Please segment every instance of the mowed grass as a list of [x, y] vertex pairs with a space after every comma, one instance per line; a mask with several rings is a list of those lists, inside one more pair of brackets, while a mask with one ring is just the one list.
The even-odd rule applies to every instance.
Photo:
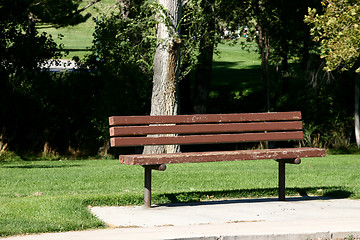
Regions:
[[234, 45], [232, 41], [224, 41], [216, 47], [220, 54], [214, 55], [212, 78], [212, 89], [232, 88], [233, 92], [238, 91], [261, 91], [263, 86], [261, 80], [261, 62], [259, 55], [256, 51], [257, 48], [255, 43], [251, 44], [244, 50], [239, 43]]
[[213, 63], [212, 76], [209, 97], [209, 113], [222, 113], [245, 112], [254, 112], [255, 108], [259, 111], [264, 108], [265, 104], [264, 90], [261, 75], [261, 61], [259, 57], [259, 53], [256, 50], [257, 48], [255, 43], [247, 43], [247, 47], [243, 49], [241, 42], [245, 43], [243, 38], [238, 40], [237, 45], [232, 41], [225, 40], [217, 46], [218, 55], [214, 55]]
[[[91, 16], [87, 21], [74, 26], [70, 26], [58, 28], [52, 27], [47, 25], [43, 25], [39, 24], [37, 29], [41, 32], [45, 32], [51, 35], [57, 44], [62, 45], [65, 51], [69, 51], [67, 55], [63, 56], [64, 59], [72, 59], [75, 55], [81, 59], [86, 55], [90, 53], [90, 48], [93, 43], [94, 37], [93, 35], [95, 31], [96, 25], [95, 19], [98, 17], [98, 21], [102, 21], [102, 17], [118, 11], [118, 7], [116, 7], [118, 0], [103, 0], [97, 3], [85, 10], [82, 14], [84, 15], [90, 12]], [[83, 3], [82, 7], [93, 1], [88, 1]]]
[[[88, 211], [87, 207], [93, 205], [141, 205], [143, 196], [143, 168], [139, 166], [120, 165], [117, 160], [65, 160], [63, 161], [47, 161], [0, 163], [0, 236], [5, 236], [30, 233], [78, 230], [106, 227]], [[277, 195], [277, 163], [272, 160], [260, 160], [258, 161], [224, 162], [191, 164], [170, 164], [165, 172], [153, 171], [153, 204], [201, 201], [250, 197], [273, 197]], [[311, 195], [335, 197], [345, 197], [360, 198], [360, 179], [359, 175], [360, 161], [360, 155], [330, 155], [324, 158], [303, 159], [301, 165], [287, 165], [286, 179], [288, 196]]]

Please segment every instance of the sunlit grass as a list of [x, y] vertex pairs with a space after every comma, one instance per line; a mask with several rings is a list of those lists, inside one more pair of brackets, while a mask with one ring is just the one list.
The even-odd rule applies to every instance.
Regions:
[[[66, 161], [45, 161], [0, 163], [0, 236], [4, 236], [28, 233], [65, 231], [104, 227], [104, 224], [90, 214], [87, 210], [88, 205], [121, 205], [142, 204], [143, 192], [143, 168], [139, 166], [120, 165], [117, 160], [68, 160]], [[260, 160], [256, 161], [226, 162], [189, 164], [170, 164], [165, 172], [153, 171], [153, 203], [157, 204], [162, 203], [199, 201], [228, 198], [259, 197], [272, 197], [277, 195], [277, 163], [272, 160]], [[360, 155], [331, 155], [324, 158], [304, 159], [300, 165], [287, 165], [286, 180], [288, 196], [301, 194], [333, 196], [360, 198], [360, 180], [358, 170], [360, 166]]]
[[[97, 3], [83, 12], [83, 14], [90, 13], [91, 17], [85, 22], [74, 26], [70, 26], [58, 28], [41, 25], [38, 25], [38, 30], [41, 32], [45, 32], [51, 35], [57, 44], [62, 45], [64, 49], [69, 51], [69, 54], [62, 57], [65, 59], [71, 59], [75, 56], [77, 56], [81, 59], [86, 55], [90, 53], [89, 50], [92, 45], [93, 39], [94, 39], [93, 34], [95, 31], [96, 24], [95, 20], [97, 16], [100, 22], [103, 16], [108, 15], [119, 10], [115, 6], [118, 1], [116, 0], [104, 0]], [[87, 1], [82, 4], [86, 5]]]

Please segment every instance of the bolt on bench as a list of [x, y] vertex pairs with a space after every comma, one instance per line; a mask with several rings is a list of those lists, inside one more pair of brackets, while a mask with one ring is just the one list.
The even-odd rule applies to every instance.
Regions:
[[[276, 141], [303, 140], [301, 112], [271, 112], [269, 113], [212, 114], [190, 115], [152, 116], [113, 116], [109, 118], [111, 147], [141, 146], [152, 145], [184, 145], [207, 144], [234, 143]], [[136, 165], [142, 165], [145, 169], [145, 182], [144, 203], [146, 207], [151, 207], [151, 170], [166, 170], [166, 164], [175, 163], [186, 163], [247, 160], [273, 159], [277, 161], [279, 166], [279, 200], [285, 200], [285, 163], [300, 164], [301, 158], [312, 157], [325, 157], [325, 149], [303, 147], [305, 148], [288, 148], [222, 151], [199, 152], [187, 152], [179, 153], [120, 155], [119, 159], [121, 164]]]

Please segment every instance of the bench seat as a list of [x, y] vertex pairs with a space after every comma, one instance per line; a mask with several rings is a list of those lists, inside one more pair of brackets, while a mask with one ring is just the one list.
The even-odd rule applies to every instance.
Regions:
[[147, 154], [125, 155], [119, 155], [119, 162], [123, 164], [134, 165], [155, 165], [177, 163], [188, 163], [205, 162], [228, 161], [254, 160], [267, 159], [290, 159], [314, 157], [325, 157], [325, 149], [317, 148], [305, 148], [292, 148], [270, 149], [241, 150], [231, 151], [200, 152], [168, 153], [170, 154]]

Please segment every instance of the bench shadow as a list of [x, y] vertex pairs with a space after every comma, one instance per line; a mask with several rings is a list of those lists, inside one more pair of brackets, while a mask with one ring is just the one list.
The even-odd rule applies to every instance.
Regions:
[[[242, 203], [265, 202], [279, 202], [278, 198], [275, 193], [279, 190], [276, 188], [268, 188], [266, 189], [257, 189], [235, 190], [213, 191], [184, 192], [167, 194], [158, 194], [154, 197], [158, 199], [166, 199], [168, 203], [162, 204], [158, 204], [155, 206], [161, 206], [174, 207], [187, 205], [189, 206], [208, 205], [227, 204]], [[294, 188], [286, 188], [287, 196], [285, 202], [298, 202], [303, 201], [324, 200], [348, 198], [354, 193], [340, 186], [338, 187]], [[323, 193], [321, 196], [309, 196], [319, 191], [320, 188]], [[258, 197], [265, 193], [268, 197], [264, 198]], [[224, 200], [211, 200], [211, 198], [217, 199], [224, 198]], [[233, 198], [228, 200], [227, 198]]]

